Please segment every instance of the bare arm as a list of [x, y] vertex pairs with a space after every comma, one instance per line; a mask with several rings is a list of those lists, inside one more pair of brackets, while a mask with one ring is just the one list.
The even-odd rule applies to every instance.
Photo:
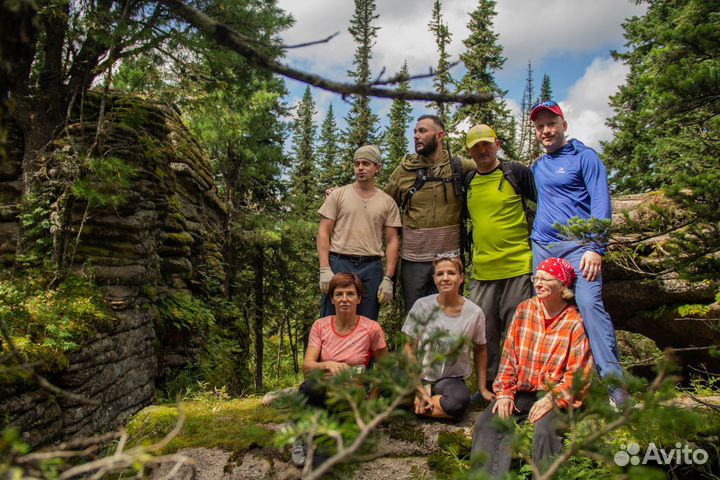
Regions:
[[483, 397], [484, 398], [489, 401], [493, 399], [494, 395], [487, 389], [487, 351], [486, 344], [478, 345], [480, 344], [474, 344], [474, 360], [477, 378], [477, 386], [478, 390]]
[[329, 259], [330, 245], [330, 238], [335, 222], [323, 216], [320, 221], [317, 237], [317, 250], [319, 259], [320, 267], [330, 267]]
[[316, 346], [308, 346], [303, 364], [303, 371], [306, 376], [310, 375], [315, 370], [321, 370], [328, 376], [332, 376], [349, 367], [349, 366], [341, 362], [327, 361], [322, 362], [318, 361], [320, 356], [321, 348]]
[[400, 240], [397, 227], [385, 227], [386, 249], [386, 266], [385, 275], [392, 277], [395, 275], [399, 256]]

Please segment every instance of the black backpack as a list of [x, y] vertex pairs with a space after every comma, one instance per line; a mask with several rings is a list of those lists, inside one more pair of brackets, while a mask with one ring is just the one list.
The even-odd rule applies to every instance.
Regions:
[[[502, 160], [499, 167], [503, 175], [503, 179], [509, 183], [515, 192], [521, 199], [523, 209], [525, 213], [529, 235], [532, 230], [536, 212], [534, 207], [529, 203], [535, 203], [537, 198], [535, 193], [534, 198], [522, 189], [513, 170], [513, 165], [521, 165]], [[467, 226], [470, 218], [467, 203], [467, 196], [472, 180], [477, 172], [477, 170], [471, 170], [465, 177], [463, 187], [464, 194], [463, 201], [463, 209], [461, 231], [461, 241], [462, 249], [472, 255], [472, 229], [468, 230]]]
[[462, 165], [459, 157], [451, 157], [451, 161], [452, 173], [451, 177], [432, 177], [428, 176], [426, 167], [420, 168], [416, 170], [416, 179], [414, 184], [406, 194], [400, 206], [401, 211], [406, 212], [410, 205], [411, 200], [414, 194], [422, 188], [427, 181], [435, 181], [445, 183], [452, 183], [455, 197], [465, 196], [465, 190], [462, 183]]

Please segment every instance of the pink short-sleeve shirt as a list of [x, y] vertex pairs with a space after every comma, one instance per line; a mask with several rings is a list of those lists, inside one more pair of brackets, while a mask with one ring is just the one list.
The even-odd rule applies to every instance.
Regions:
[[361, 365], [367, 366], [374, 352], [387, 346], [383, 330], [377, 322], [358, 315], [355, 328], [348, 334], [341, 336], [336, 333], [334, 327], [335, 316], [324, 317], [314, 322], [310, 332], [308, 346], [321, 348], [319, 361], [335, 361], [344, 363], [350, 366]]

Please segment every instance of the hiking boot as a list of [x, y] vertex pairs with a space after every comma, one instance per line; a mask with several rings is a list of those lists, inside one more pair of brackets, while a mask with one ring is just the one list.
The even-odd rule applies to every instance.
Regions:
[[609, 391], [609, 400], [610, 404], [616, 411], [620, 411], [624, 410], [627, 405], [631, 402], [631, 398], [627, 391], [622, 387], [616, 387]]
[[297, 467], [303, 467], [305, 464], [307, 456], [307, 450], [305, 444], [303, 440], [298, 437], [293, 444], [291, 450], [291, 459], [293, 464]]

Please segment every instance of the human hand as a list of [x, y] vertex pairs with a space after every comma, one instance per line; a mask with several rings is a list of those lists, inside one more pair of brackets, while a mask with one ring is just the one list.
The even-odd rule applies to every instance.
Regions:
[[546, 414], [553, 408], [553, 404], [549, 394], [534, 403], [530, 410], [528, 417], [528, 421], [531, 423], [534, 423], [540, 419]]
[[420, 415], [424, 415], [432, 413], [433, 409], [430, 392], [428, 390], [428, 386], [422, 385], [417, 388], [415, 397], [414, 402], [414, 410], [416, 414]]
[[582, 257], [579, 266], [579, 268], [582, 273], [584, 278], [588, 281], [593, 281], [601, 274], [602, 266], [602, 255], [592, 251], [587, 251]]
[[393, 281], [389, 276], [385, 275], [378, 289], [378, 299], [381, 304], [387, 303], [392, 300], [394, 295], [393, 290]]
[[489, 402], [495, 399], [495, 395], [486, 388], [482, 388], [479, 392], [484, 399]]
[[351, 368], [346, 364], [341, 362], [331, 361], [323, 362], [323, 367], [329, 376], [334, 376], [346, 369]]
[[505, 420], [511, 417], [515, 408], [513, 399], [505, 398], [500, 398], [495, 404], [492, 411], [493, 414], [497, 413], [501, 419]]
[[327, 188], [325, 191], [325, 196], [327, 197], [335, 190], [339, 188], [338, 186], [334, 186]]
[[335, 274], [332, 271], [331, 267], [320, 267], [319, 285], [322, 293], [327, 295], [329, 283]]

